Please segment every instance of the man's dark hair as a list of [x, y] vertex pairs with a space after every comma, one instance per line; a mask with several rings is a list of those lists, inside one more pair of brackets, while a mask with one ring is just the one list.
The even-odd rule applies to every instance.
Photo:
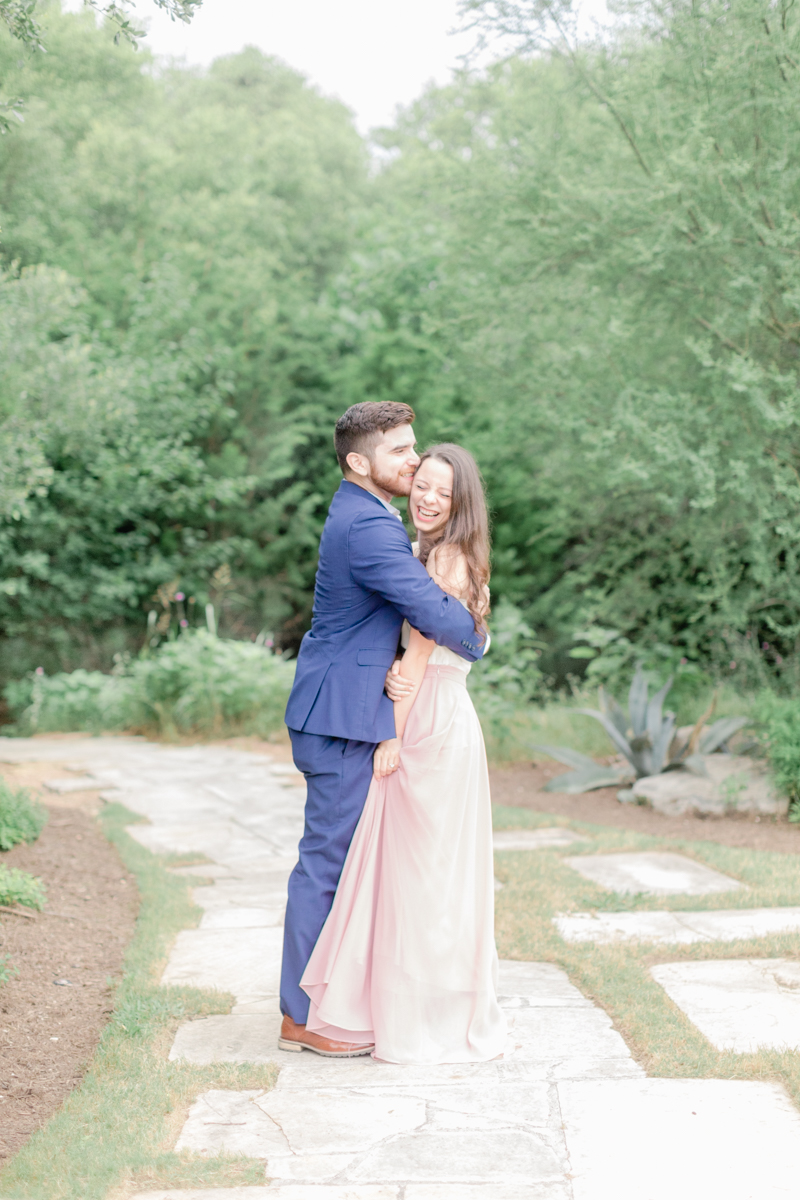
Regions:
[[347, 472], [347, 455], [351, 453], [363, 454], [371, 460], [376, 446], [386, 432], [401, 425], [414, 423], [415, 415], [413, 409], [405, 403], [386, 401], [382, 402], [362, 402], [351, 406], [337, 421], [334, 434], [334, 444], [339, 464], [343, 472]]

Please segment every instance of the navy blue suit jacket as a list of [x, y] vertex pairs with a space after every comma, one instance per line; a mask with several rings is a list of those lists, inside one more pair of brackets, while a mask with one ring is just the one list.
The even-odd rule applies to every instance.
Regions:
[[384, 692], [385, 673], [396, 655], [403, 618], [427, 636], [472, 662], [483, 654], [472, 617], [460, 602], [442, 591], [428, 575], [423, 565], [415, 558], [402, 522], [388, 512], [375, 495], [344, 479], [333, 499], [322, 534], [311, 630], [304, 636], [298, 656], [295, 680], [286, 711], [286, 723], [292, 730], [374, 743], [395, 736], [393, 705]]

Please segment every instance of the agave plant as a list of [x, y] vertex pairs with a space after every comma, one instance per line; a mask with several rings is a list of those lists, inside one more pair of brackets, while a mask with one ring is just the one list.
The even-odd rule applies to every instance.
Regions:
[[714, 702], [698, 721], [688, 738], [679, 741], [676, 737], [675, 713], [663, 711], [664, 701], [672, 685], [672, 676], [651, 698], [642, 662], [637, 664], [629, 694], [627, 714], [616, 700], [600, 688], [600, 710], [582, 709], [575, 710], [599, 721], [627, 761], [628, 766], [602, 766], [587, 756], [566, 747], [539, 745], [532, 747], [575, 769], [550, 781], [543, 790], [572, 794], [620, 784], [636, 779], [683, 767], [695, 773], [706, 774], [702, 756], [716, 750], [748, 722], [747, 717], [725, 717], [705, 729], [705, 723], [713, 713]]

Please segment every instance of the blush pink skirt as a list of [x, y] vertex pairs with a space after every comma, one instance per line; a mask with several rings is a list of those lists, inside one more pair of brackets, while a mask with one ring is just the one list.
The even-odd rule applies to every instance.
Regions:
[[374, 1057], [394, 1063], [452, 1063], [490, 1060], [503, 1053], [507, 1029], [496, 996], [497, 958], [494, 937], [494, 886], [490, 797], [486, 755], [480, 726], [466, 687], [466, 672], [454, 666], [428, 666], [408, 722], [398, 771], [381, 781], [373, 781], [342, 872], [336, 897], [300, 984], [311, 998], [308, 1029], [345, 1041], [375, 1041]]

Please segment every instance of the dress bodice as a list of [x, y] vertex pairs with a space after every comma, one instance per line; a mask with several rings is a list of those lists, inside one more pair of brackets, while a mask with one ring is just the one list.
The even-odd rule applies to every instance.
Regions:
[[[428, 665], [443, 665], [456, 667], [467, 675], [471, 669], [472, 664], [444, 646], [436, 645], [433, 650], [428, 660]], [[408, 621], [404, 620], [401, 633], [401, 644], [404, 650], [408, 646], [410, 635], [410, 627]], [[484, 654], [488, 651], [491, 639], [488, 634]], [[461, 598], [459, 602], [466, 608], [466, 602]]]
[[[428, 665], [441, 665], [452, 666], [468, 674], [472, 664], [444, 646], [436, 645], [428, 660]], [[410, 636], [410, 624], [404, 619], [401, 632], [401, 645], [404, 650], [408, 647]], [[415, 557], [419, 557], [419, 543], [415, 541], [412, 546]], [[487, 632], [484, 654], [488, 651], [491, 640]], [[468, 605], [464, 599], [458, 598], [459, 602], [466, 609]]]

